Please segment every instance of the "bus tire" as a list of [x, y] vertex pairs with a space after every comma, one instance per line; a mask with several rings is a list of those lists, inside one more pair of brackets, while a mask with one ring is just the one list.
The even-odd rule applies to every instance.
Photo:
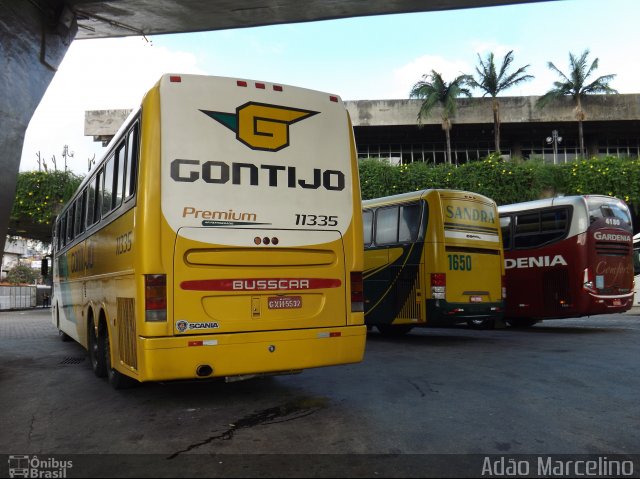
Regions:
[[507, 320], [507, 324], [508, 323], [510, 327], [515, 328], [523, 329], [532, 327], [534, 325], [539, 322], [539, 321], [535, 319], [524, 318], [522, 319], [517, 319]]
[[392, 337], [396, 337], [404, 335], [411, 331], [413, 329], [413, 325], [398, 325], [386, 324], [382, 325], [380, 324], [376, 326], [378, 330], [383, 336]]
[[105, 364], [107, 365], [106, 372], [109, 384], [116, 390], [133, 388], [138, 382], [113, 368], [111, 359], [110, 346], [108, 331], [105, 330], [105, 334], [101, 336], [103, 343], [103, 349], [105, 357]]
[[92, 369], [95, 375], [101, 378], [106, 377], [107, 373], [104, 350], [104, 342], [102, 339], [102, 335], [96, 336], [94, 321], [92, 318], [89, 322], [89, 327], [87, 332], [89, 356]]
[[467, 324], [470, 329], [483, 330], [489, 330], [495, 328], [495, 321], [491, 319], [467, 319]]

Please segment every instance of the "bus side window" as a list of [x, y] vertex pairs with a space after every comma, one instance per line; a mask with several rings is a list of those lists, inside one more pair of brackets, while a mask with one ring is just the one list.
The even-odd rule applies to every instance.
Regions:
[[103, 181], [104, 173], [102, 168], [98, 173], [96, 177], [95, 183], [95, 187], [96, 195], [95, 193], [94, 216], [94, 223], [96, 223], [100, 220], [102, 207], [102, 201]]
[[396, 205], [392, 207], [381, 208], [376, 211], [375, 243], [379, 245], [397, 243], [398, 239], [398, 217], [399, 209]]
[[126, 153], [125, 144], [123, 141], [118, 147], [116, 151], [115, 162], [114, 180], [113, 181], [114, 202], [113, 207], [118, 208], [122, 203], [124, 195], [124, 179], [125, 169]]
[[515, 231], [513, 240], [515, 248], [535, 248], [561, 239], [567, 234], [569, 223], [569, 212], [565, 207], [551, 210], [542, 210], [531, 213], [520, 214], [515, 216]]
[[74, 238], [74, 230], [75, 208], [75, 203], [68, 209], [67, 216], [67, 230], [66, 228], [67, 236], [67, 244], [71, 242]]
[[420, 212], [420, 203], [400, 206], [399, 223], [399, 227], [398, 242], [416, 242], [420, 228], [420, 221], [421, 217]]
[[87, 190], [87, 195], [86, 218], [86, 222], [87, 230], [94, 223], [95, 201], [95, 178], [92, 178], [88, 185]]
[[82, 193], [80, 197], [76, 200], [75, 223], [75, 236], [77, 237], [85, 231], [85, 226], [84, 219], [86, 215], [86, 204], [87, 190], [85, 189]]
[[512, 218], [509, 216], [500, 217], [500, 224], [502, 233], [503, 245], [504, 250], [509, 250], [511, 247], [511, 230]]
[[363, 220], [364, 246], [370, 246], [372, 242], [373, 213], [373, 211], [369, 210], [367, 211], [363, 211]]
[[64, 247], [65, 243], [66, 235], [66, 217], [65, 215], [61, 215], [58, 220], [58, 250], [60, 250]]
[[125, 197], [128, 199], [132, 197], [136, 190], [136, 185], [138, 161], [138, 124], [137, 121], [129, 132], [127, 138], [127, 154], [126, 171], [125, 175], [126, 179], [126, 184]]
[[104, 170], [104, 182], [102, 198], [102, 217], [106, 217], [113, 208], [114, 198], [114, 172], [115, 166], [114, 156], [111, 156], [107, 161]]

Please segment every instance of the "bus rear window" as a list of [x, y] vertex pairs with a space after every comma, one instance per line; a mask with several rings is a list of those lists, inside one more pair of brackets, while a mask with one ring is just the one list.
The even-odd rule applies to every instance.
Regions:
[[590, 223], [592, 223], [600, 219], [617, 219], [626, 225], [631, 226], [631, 218], [627, 207], [622, 201], [613, 199], [605, 200], [598, 198], [586, 197], [587, 203], [589, 209]]

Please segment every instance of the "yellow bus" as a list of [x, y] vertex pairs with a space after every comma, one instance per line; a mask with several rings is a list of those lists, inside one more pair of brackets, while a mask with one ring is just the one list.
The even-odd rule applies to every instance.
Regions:
[[439, 189], [430, 189], [363, 201], [363, 219], [365, 254], [364, 284], [365, 288], [365, 322], [368, 327], [376, 326], [383, 335], [398, 335], [406, 333], [416, 326], [445, 326], [467, 321], [470, 326], [479, 328], [490, 327], [502, 317], [505, 289], [503, 252], [499, 219], [495, 202], [479, 194], [462, 191]]
[[164, 75], [146, 95], [110, 143], [103, 158], [87, 176], [54, 225], [54, 270], [53, 321], [64, 339], [72, 338], [87, 349], [95, 375], [105, 378], [116, 388], [147, 381], [221, 377], [231, 380], [263, 374], [293, 373], [308, 368], [358, 362], [363, 358], [366, 335], [363, 310], [363, 262], [359, 180], [352, 125], [342, 101], [338, 96], [280, 84], [194, 75]]

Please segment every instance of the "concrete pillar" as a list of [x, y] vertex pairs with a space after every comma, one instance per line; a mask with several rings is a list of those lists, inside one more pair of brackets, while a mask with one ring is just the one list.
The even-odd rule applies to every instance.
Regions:
[[16, 184], [25, 132], [31, 118], [55, 73], [77, 31], [77, 24], [74, 14], [60, 1], [24, 1], [0, 0], [0, 184], [0, 255], [3, 251], [10, 215], [15, 197]]

